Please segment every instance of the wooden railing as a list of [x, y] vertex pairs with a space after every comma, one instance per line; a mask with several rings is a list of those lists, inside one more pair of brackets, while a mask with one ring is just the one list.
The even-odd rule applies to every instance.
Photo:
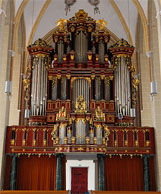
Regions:
[[161, 192], [157, 192], [153, 191], [149, 192], [145, 191], [147, 192], [143, 191], [91, 191], [91, 194], [158, 194]]
[[69, 194], [69, 191], [24, 191], [26, 190], [20, 191], [15, 191], [11, 190], [13, 191], [5, 190], [7, 191], [0, 191], [0, 194], [25, 194], [23, 193], [28, 194], [48, 194], [46, 193], [53, 194]]
[[49, 127], [49, 126], [32, 127], [26, 126], [11, 126], [7, 128], [6, 151], [6, 153], [29, 153], [46, 154], [44, 153], [52, 154], [56, 153], [81, 152], [92, 152], [110, 154], [155, 154], [154, 135], [154, 129], [147, 127], [138, 128], [132, 127], [108, 127], [110, 133], [108, 137], [108, 141], [106, 143], [103, 136], [102, 140], [102, 144], [97, 145], [97, 141], [94, 141], [93, 144], [88, 143], [81, 145], [76, 144], [72, 142], [69, 145], [67, 141], [63, 144], [59, 144], [59, 137], [57, 142], [53, 142], [52, 138], [53, 126]]

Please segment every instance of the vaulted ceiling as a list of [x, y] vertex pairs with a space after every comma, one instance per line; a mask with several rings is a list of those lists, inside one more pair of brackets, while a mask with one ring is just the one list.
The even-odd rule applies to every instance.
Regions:
[[69, 19], [70, 17], [74, 16], [76, 12], [80, 9], [84, 9], [88, 14], [88, 15], [92, 17], [96, 20], [104, 18], [107, 22], [107, 28], [112, 32], [119, 38], [123, 38], [127, 40], [132, 44], [135, 45], [136, 28], [137, 24], [138, 12], [142, 19], [142, 22], [147, 22], [148, 0], [100, 0], [100, 4], [98, 6], [101, 14], [94, 14], [94, 6], [89, 4], [88, 0], [77, 0], [75, 4], [71, 6], [71, 10], [66, 17], [64, 0], [15, 0], [15, 18], [21, 11], [24, 15], [24, 19], [26, 34], [26, 46], [34, 41], [39, 38], [43, 38], [46, 34], [56, 26], [56, 22], [61, 18]]

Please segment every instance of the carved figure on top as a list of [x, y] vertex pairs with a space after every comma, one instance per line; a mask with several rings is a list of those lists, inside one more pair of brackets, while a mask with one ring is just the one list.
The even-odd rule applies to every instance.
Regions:
[[85, 98], [84, 100], [83, 96], [79, 96], [76, 101], [76, 104], [75, 109], [76, 107], [75, 113], [83, 113], [83, 114], [87, 112], [86, 103]]
[[66, 115], [66, 110], [64, 106], [61, 106], [63, 107], [59, 110], [59, 114], [58, 112], [56, 116], [56, 121], [61, 121], [66, 120], [67, 116]]
[[95, 111], [95, 120], [98, 121], [105, 121], [105, 115], [100, 108], [100, 106], [98, 106]]
[[59, 30], [62, 31], [64, 31], [64, 24], [67, 23], [67, 20], [63, 19], [59, 19], [56, 23], [58, 27], [59, 25]]
[[101, 31], [105, 28], [103, 27], [107, 27], [107, 23], [104, 19], [100, 19], [96, 21], [96, 24], [99, 24], [99, 30]]

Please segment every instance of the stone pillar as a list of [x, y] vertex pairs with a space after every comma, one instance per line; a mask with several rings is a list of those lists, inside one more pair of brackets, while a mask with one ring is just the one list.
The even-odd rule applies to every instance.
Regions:
[[144, 176], [144, 190], [146, 191], [150, 191], [150, 186], [149, 171], [149, 155], [143, 155], [143, 162]]
[[99, 170], [98, 183], [98, 188], [100, 191], [104, 191], [105, 187], [104, 189], [104, 155], [103, 154], [99, 154], [97, 155], [98, 159], [99, 167], [98, 166]]
[[16, 190], [16, 182], [17, 168], [17, 154], [13, 154], [11, 155], [12, 157], [12, 162], [10, 176], [10, 190]]
[[62, 190], [62, 162], [63, 154], [58, 154], [57, 157], [56, 172], [56, 183], [55, 190]]

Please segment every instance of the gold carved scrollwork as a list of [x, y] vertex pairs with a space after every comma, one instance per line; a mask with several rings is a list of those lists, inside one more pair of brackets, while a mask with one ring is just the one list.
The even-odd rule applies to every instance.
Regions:
[[53, 142], [53, 144], [56, 144], [57, 133], [57, 129], [58, 125], [59, 124], [54, 125], [54, 127], [51, 133], [52, 138], [51, 138]]
[[86, 102], [84, 98], [82, 97], [84, 96], [79, 96], [76, 101], [76, 105], [75, 110], [76, 108], [75, 113], [83, 113], [83, 114], [87, 112]]
[[24, 85], [25, 97], [25, 101], [29, 102], [30, 87], [31, 81], [30, 83], [31, 71], [31, 66], [28, 66], [27, 69], [26, 77], [23, 81]]
[[107, 146], [107, 142], [109, 141], [109, 139], [110, 132], [107, 125], [105, 125], [104, 128], [104, 136], [106, 144]]
[[135, 90], [136, 89], [137, 90], [139, 82], [138, 78], [133, 78], [132, 80], [132, 84]]
[[105, 85], [109, 87], [110, 85], [110, 78], [109, 77], [105, 77]]
[[76, 121], [76, 125], [80, 120], [84, 123], [82, 124], [86, 124], [86, 119], [84, 118], [77, 118]]
[[44, 40], [39, 38], [38, 40], [37, 40], [31, 45], [28, 47], [51, 47], [51, 46], [47, 44]]
[[52, 87], [54, 87], [56, 85], [57, 81], [57, 77], [52, 77]]
[[112, 46], [111, 47], [111, 48], [124, 47], [132, 48], [134, 47], [130, 45], [127, 41], [122, 38], [123, 39], [121, 39], [118, 41]]

